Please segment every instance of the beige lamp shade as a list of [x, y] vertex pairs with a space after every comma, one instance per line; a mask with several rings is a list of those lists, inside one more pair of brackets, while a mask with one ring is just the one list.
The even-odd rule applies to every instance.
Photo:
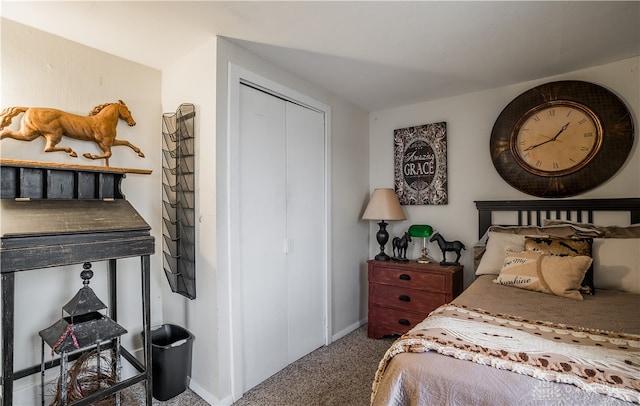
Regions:
[[405, 214], [393, 189], [387, 188], [377, 188], [374, 191], [366, 209], [362, 217], [363, 220], [406, 220]]

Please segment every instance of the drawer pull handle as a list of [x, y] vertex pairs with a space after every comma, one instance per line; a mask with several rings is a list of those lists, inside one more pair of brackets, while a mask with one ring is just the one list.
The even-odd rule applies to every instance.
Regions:
[[406, 319], [400, 319], [399, 318], [398, 323], [405, 326], [409, 326], [410, 325], [410, 321]]
[[399, 279], [404, 280], [411, 280], [411, 276], [406, 274], [401, 274], [400, 276], [399, 274]]
[[400, 295], [399, 298], [400, 301], [409, 302], [411, 301], [411, 298], [407, 295]]

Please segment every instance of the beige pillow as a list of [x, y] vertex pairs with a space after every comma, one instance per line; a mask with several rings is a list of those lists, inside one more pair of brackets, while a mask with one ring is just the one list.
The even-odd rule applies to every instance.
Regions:
[[596, 231], [600, 233], [600, 237], [607, 238], [640, 238], [640, 224], [634, 224], [627, 226], [604, 226], [585, 223], [577, 223], [566, 220], [554, 220], [548, 219], [544, 221], [545, 226], [559, 226], [568, 225], [582, 229], [587, 229]]
[[498, 225], [490, 226], [489, 231], [502, 232], [533, 236], [540, 236], [559, 237], [566, 238], [579, 236], [582, 237], [601, 237], [603, 232], [591, 227], [581, 227], [581, 225], [571, 223], [551, 224], [546, 225], [547, 219], [545, 222], [545, 226], [500, 226]]
[[525, 236], [520, 234], [504, 233], [490, 231], [488, 234], [488, 238], [485, 252], [484, 252], [476, 270], [476, 275], [491, 274], [498, 275], [503, 266], [505, 257], [505, 253], [507, 249], [514, 251], [520, 251], [524, 249]]
[[505, 257], [504, 265], [494, 282], [503, 285], [521, 288], [579, 300], [584, 299], [579, 291], [581, 282], [593, 259], [587, 256], [560, 256], [544, 254], [540, 252], [522, 251], [514, 252], [508, 251]]

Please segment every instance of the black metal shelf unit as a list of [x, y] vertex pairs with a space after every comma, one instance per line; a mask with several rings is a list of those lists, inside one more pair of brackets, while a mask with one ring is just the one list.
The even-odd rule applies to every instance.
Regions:
[[190, 299], [196, 299], [195, 261], [195, 137], [194, 132], [195, 108], [194, 104], [181, 104], [175, 113], [168, 113], [163, 115], [163, 262], [166, 277], [173, 292], [181, 294]]
[[[1, 191], [0, 196], [0, 251], [1, 331], [2, 373], [1, 382], [2, 406], [13, 405], [13, 381], [41, 372], [42, 364], [14, 371], [15, 273], [38, 269], [108, 260], [109, 316], [112, 320], [117, 321], [117, 259], [139, 256], [142, 281], [141, 306], [143, 323], [144, 347], [142, 362], [123, 347], [121, 354], [139, 373], [72, 403], [76, 406], [93, 404], [99, 400], [117, 393], [128, 387], [141, 383], [146, 385], [146, 406], [152, 403], [150, 320], [150, 257], [154, 252], [154, 239], [150, 234], [150, 226], [120, 192], [122, 180], [128, 170], [113, 168], [102, 168], [74, 165], [60, 165], [27, 161], [0, 160]], [[60, 357], [48, 362], [46, 368], [60, 366]]]

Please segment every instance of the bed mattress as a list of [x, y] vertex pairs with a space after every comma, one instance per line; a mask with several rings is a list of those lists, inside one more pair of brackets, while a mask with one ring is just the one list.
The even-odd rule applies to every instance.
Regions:
[[[551, 382], [504, 370], [431, 352], [419, 353], [400, 353], [391, 359], [378, 383], [372, 405], [420, 405], [445, 404], [449, 405], [574, 404], [625, 405], [630, 403], [608, 396], [583, 390], [573, 385]], [[506, 314], [532, 320], [537, 320], [609, 331], [640, 334], [640, 319], [637, 314], [640, 307], [640, 295], [608, 290], [598, 290], [597, 295], [587, 296], [581, 301], [499, 285], [492, 282], [494, 275], [484, 275], [477, 278], [464, 293], [454, 300], [453, 304], [486, 310], [493, 313]]]

